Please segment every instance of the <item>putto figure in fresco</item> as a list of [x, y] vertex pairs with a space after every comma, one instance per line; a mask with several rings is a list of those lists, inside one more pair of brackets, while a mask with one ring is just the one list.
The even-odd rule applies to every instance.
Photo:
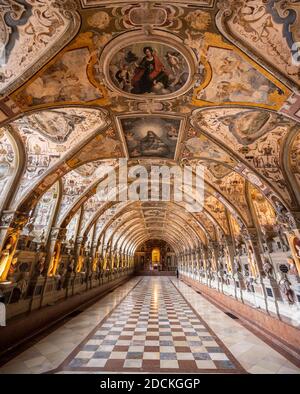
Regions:
[[167, 89], [169, 84], [169, 78], [166, 72], [163, 64], [155, 53], [152, 47], [144, 47], [143, 51], [145, 55], [142, 60], [138, 65], [135, 70], [134, 75], [132, 79], [132, 88], [131, 92], [137, 94], [150, 93], [158, 89], [164, 88]]

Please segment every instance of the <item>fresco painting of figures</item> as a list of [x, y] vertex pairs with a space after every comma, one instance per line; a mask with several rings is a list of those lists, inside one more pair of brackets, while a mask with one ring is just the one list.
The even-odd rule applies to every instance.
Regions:
[[188, 65], [183, 55], [173, 48], [162, 43], [146, 42], [129, 45], [122, 49], [113, 56], [109, 69], [110, 76], [115, 85], [124, 92], [141, 95], [150, 94], [160, 95], [169, 94], [177, 91], [183, 87], [188, 79], [189, 73]]
[[144, 118], [127, 118], [120, 120], [127, 144], [129, 155], [134, 158], [143, 156], [150, 157], [160, 157], [173, 159], [174, 157], [177, 143], [181, 120], [168, 118], [142, 117]]

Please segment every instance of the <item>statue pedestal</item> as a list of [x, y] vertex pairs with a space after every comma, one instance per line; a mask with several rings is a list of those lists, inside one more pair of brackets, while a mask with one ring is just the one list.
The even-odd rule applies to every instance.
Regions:
[[3, 295], [5, 298], [5, 304], [9, 304], [11, 302], [13, 295], [13, 291], [14, 289], [17, 285], [17, 283], [14, 283], [10, 281], [2, 281], [4, 282], [0, 282], [0, 289], [3, 294]]
[[264, 278], [263, 281], [262, 281], [265, 288], [266, 294], [266, 296], [270, 299], [274, 301], [277, 300], [282, 300], [282, 297], [280, 292], [279, 287], [275, 279], [271, 277], [269, 278]]
[[233, 284], [235, 287], [235, 295], [238, 300], [242, 300], [243, 299], [243, 295], [242, 291], [246, 290], [246, 288], [244, 280], [241, 273], [238, 272], [233, 275], [234, 284]]
[[91, 281], [91, 287], [94, 288], [99, 286], [99, 281], [98, 274], [97, 272], [93, 272], [92, 274]]
[[31, 307], [30, 309], [33, 310], [38, 309], [40, 306], [41, 301], [41, 297], [45, 283], [46, 278], [45, 277], [40, 275], [35, 280], [30, 286], [33, 286], [31, 287], [32, 295], [31, 293], [32, 298]]
[[236, 290], [236, 285], [235, 281], [231, 275], [227, 275], [227, 277], [222, 280], [224, 280], [223, 289], [224, 294], [229, 295], [237, 299]]
[[245, 282], [243, 277], [241, 273], [235, 273], [233, 276], [233, 278], [235, 282], [237, 288], [241, 290], [245, 290], [246, 288]]
[[44, 306], [48, 304], [53, 304], [60, 299], [65, 297], [66, 292], [63, 288], [64, 277], [61, 277], [57, 276], [55, 277], [47, 277], [46, 283], [45, 284], [44, 293], [41, 306]]
[[300, 305], [300, 279], [298, 276], [294, 275], [287, 275], [287, 277], [291, 284], [291, 287], [294, 292], [294, 299], [296, 304]]
[[[265, 291], [267, 295], [267, 292], [265, 286], [261, 278], [259, 278], [256, 280], [258, 281], [253, 283], [254, 292], [255, 298], [255, 304], [257, 308], [260, 308], [266, 311], [267, 309], [267, 301], [265, 297]], [[274, 296], [273, 299], [274, 301]]]
[[72, 296], [74, 293], [74, 282], [76, 274], [73, 272], [69, 272], [71, 273], [67, 273], [65, 286], [66, 288], [66, 297]]
[[86, 289], [85, 273], [79, 272], [81, 273], [76, 273], [74, 278], [73, 293], [74, 295], [80, 293]]

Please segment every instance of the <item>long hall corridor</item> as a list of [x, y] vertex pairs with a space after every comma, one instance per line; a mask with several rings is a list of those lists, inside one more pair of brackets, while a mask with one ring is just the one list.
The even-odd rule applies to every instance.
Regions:
[[106, 296], [1, 367], [0, 373], [62, 373], [159, 372], [234, 373], [281, 373], [298, 374], [300, 369], [243, 326], [239, 321], [231, 318], [190, 287], [174, 277], [135, 277]]

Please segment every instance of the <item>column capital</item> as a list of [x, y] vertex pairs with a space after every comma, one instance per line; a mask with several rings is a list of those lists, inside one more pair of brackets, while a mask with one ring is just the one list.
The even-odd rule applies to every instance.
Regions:
[[83, 236], [77, 236], [75, 242], [76, 245], [82, 244], [85, 240]]
[[8, 211], [3, 211], [0, 221], [0, 228], [4, 229], [13, 228], [17, 230], [22, 229], [27, 222], [29, 218], [29, 213], [25, 213], [25, 212], [6, 210]]
[[220, 246], [219, 242], [217, 241], [212, 241], [208, 244], [215, 250], [219, 250]]
[[64, 240], [66, 236], [67, 230], [66, 228], [56, 227], [52, 227], [50, 231], [50, 239], [52, 240], [56, 240], [56, 239], [64, 241], [62, 240]]
[[300, 211], [291, 211], [291, 215], [288, 215], [289, 222], [291, 226], [292, 229], [296, 230], [300, 230]]
[[259, 236], [256, 228], [254, 227], [247, 227], [247, 235], [245, 235], [245, 239], [246, 241], [250, 241], [254, 243], [257, 243], [259, 240]]

